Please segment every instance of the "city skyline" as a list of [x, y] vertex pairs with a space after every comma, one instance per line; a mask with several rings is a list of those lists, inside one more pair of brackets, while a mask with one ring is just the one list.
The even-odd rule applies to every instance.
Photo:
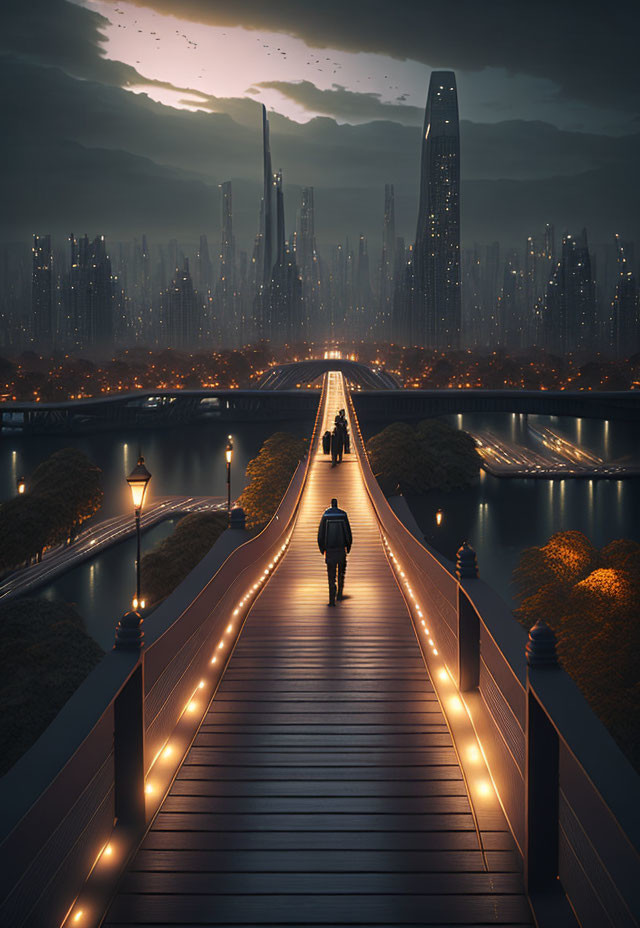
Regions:
[[556, 249], [556, 231], [548, 222], [541, 236], [528, 235], [524, 249], [501, 249], [500, 243], [460, 249], [460, 141], [455, 72], [432, 72], [426, 99], [415, 241], [408, 244], [396, 232], [394, 184], [385, 184], [381, 250], [371, 263], [366, 235], [334, 245], [326, 256], [316, 247], [314, 187], [303, 188], [288, 238], [282, 170], [273, 171], [268, 110], [262, 106], [262, 151], [263, 181], [257, 229], [252, 252], [236, 248], [232, 180], [220, 183], [221, 199], [217, 260], [212, 261], [207, 235], [201, 232], [197, 250], [190, 256], [175, 238], [157, 249], [154, 263], [146, 234], [140, 244], [118, 243], [113, 262], [103, 234], [92, 239], [68, 235], [68, 255], [57, 254], [49, 233], [33, 236], [29, 312], [25, 312], [27, 285], [15, 281], [6, 247], [2, 314], [4, 318], [3, 349], [81, 350], [95, 355], [135, 344], [192, 350], [212, 343], [235, 348], [265, 339], [278, 346], [304, 341], [385, 340], [437, 349], [497, 347], [514, 350], [538, 346], [559, 354], [600, 352], [616, 358], [630, 357], [639, 349], [640, 311], [634, 245], [616, 235], [596, 276], [597, 258], [589, 249], [586, 229], [564, 236]]
[[[353, 338], [438, 349], [542, 347], [551, 352], [633, 354], [638, 346], [639, 311], [633, 183], [612, 197], [606, 183], [625, 177], [624, 160], [633, 149], [634, 82], [619, 92], [607, 126], [601, 121], [602, 89], [588, 77], [580, 48], [571, 48], [582, 84], [552, 56], [547, 77], [556, 101], [537, 122], [529, 93], [543, 77], [524, 40], [517, 63], [498, 40], [495, 14], [476, 23], [490, 41], [479, 57], [441, 38], [442, 50], [436, 55], [432, 36], [416, 45], [402, 16], [388, 37], [355, 35], [350, 19], [342, 30], [316, 24], [305, 6], [296, 20], [286, 21], [285, 11], [220, 13], [196, 1], [181, 13], [161, 1], [55, 0], [56, 20], [47, 6], [26, 39], [19, 9], [11, 10], [4, 66], [50, 77], [47, 119], [32, 190], [11, 183], [11, 169], [2, 180], [22, 195], [18, 222], [10, 206], [3, 220], [12, 233], [0, 237], [0, 313], [3, 320], [2, 349], [72, 350], [96, 355], [129, 346], [198, 348], [210, 343], [233, 348], [266, 339], [277, 345]], [[92, 139], [70, 143], [80, 124], [72, 104], [76, 90], [112, 114], [96, 120]], [[127, 110], [146, 131], [144, 145], [122, 145], [120, 112]], [[9, 150], [29, 157], [28, 119]], [[142, 174], [132, 193], [124, 176], [134, 155]], [[31, 257], [27, 261], [21, 225], [31, 213]], [[455, 70], [430, 67], [442, 54], [459, 65]], [[53, 156], [57, 127], [65, 134], [64, 150]], [[52, 35], [46, 52], [38, 38], [46, 25]], [[69, 108], [60, 111], [56, 93], [64, 87]], [[435, 35], [444, 25], [438, 10], [430, 22]], [[234, 66], [236, 54], [247, 57], [247, 74]], [[65, 171], [73, 174], [73, 191], [65, 197]], [[151, 196], [160, 188], [152, 209], [135, 198]], [[102, 132], [108, 121], [114, 128], [106, 149]], [[206, 66], [201, 56], [216, 47], [218, 56]], [[625, 223], [613, 226], [613, 211], [625, 213]], [[584, 14], [583, 30], [595, 29], [596, 21]], [[64, 204], [47, 218], [57, 195]], [[596, 217], [604, 197], [609, 215]], [[29, 206], [29, 195], [37, 198], [36, 216]], [[417, 24], [423, 14], [407, 4]], [[114, 174], [112, 160], [127, 155]]]

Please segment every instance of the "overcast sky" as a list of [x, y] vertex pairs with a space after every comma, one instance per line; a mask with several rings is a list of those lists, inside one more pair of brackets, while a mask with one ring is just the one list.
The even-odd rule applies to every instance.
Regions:
[[605, 240], [616, 231], [635, 238], [640, 210], [637, 170], [640, 141], [640, 74], [636, 63], [639, 14], [635, 3], [526, 2], [333, 0], [139, 0], [125, 3], [103, 0], [3, 0], [0, 63], [5, 124], [0, 182], [6, 207], [0, 217], [0, 232], [5, 241], [36, 230], [103, 231], [110, 236], [156, 235], [218, 236], [218, 183], [233, 178], [238, 235], [247, 248], [257, 227], [260, 173], [259, 102], [265, 102], [271, 114], [274, 166], [283, 167], [290, 228], [303, 184], [316, 186], [319, 239], [331, 241], [361, 232], [380, 238], [383, 183], [396, 183], [399, 231], [410, 239], [414, 228], [421, 125], [430, 71], [440, 66], [456, 70], [462, 123], [463, 239], [466, 244], [498, 238], [515, 243], [551, 220], [564, 232], [587, 223], [592, 237]]
[[[191, 19], [181, 18], [182, 2], [137, 4], [101, 0], [75, 0], [103, 15], [104, 57], [129, 64], [147, 77], [194, 90], [192, 95], [141, 84], [152, 98], [175, 106], [198, 108], [201, 93], [221, 98], [251, 96], [278, 112], [302, 123], [318, 115], [334, 115], [339, 122], [363, 122], [373, 118], [393, 118], [410, 125], [421, 119], [430, 71], [434, 65], [427, 52], [418, 60], [412, 58], [409, 44], [401, 57], [401, 46], [389, 43], [389, 52], [383, 53], [385, 33], [381, 28], [379, 52], [366, 51], [371, 44], [365, 34], [361, 42], [340, 41], [340, 15], [335, 33], [322, 35], [320, 48], [315, 46], [313, 28], [295, 27], [296, 15], [290, 33], [272, 30], [280, 18], [264, 19], [264, 26], [249, 25], [251, 10], [243, 11], [244, 4], [229, 3], [235, 13], [224, 17], [240, 24], [220, 25], [215, 3], [189, 4]], [[630, 131], [629, 111], [598, 99], [566, 99], [558, 73], [555, 82], [544, 72], [531, 73], [523, 59], [522, 70], [515, 70], [513, 56], [486, 56], [497, 64], [457, 70], [461, 118], [483, 122], [498, 122], [505, 119], [545, 120], [565, 129], [616, 133]], [[518, 31], [517, 0], [513, 0], [506, 19], [514, 25], [518, 43], [527, 42], [525, 21]], [[390, 4], [385, 15], [391, 20], [397, 8], [399, 17], [411, 20], [410, 7], [423, 8], [429, 4]], [[354, 4], [354, 12], [362, 9], [362, 4]]]

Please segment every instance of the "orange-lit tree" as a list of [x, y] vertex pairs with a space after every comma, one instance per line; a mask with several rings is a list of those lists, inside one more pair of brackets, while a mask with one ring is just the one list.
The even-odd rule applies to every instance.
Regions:
[[563, 665], [579, 686], [594, 710], [635, 764], [640, 767], [640, 747], [638, 740], [640, 717], [640, 544], [630, 540], [615, 540], [598, 551], [581, 532], [569, 531], [554, 534], [544, 546], [528, 549], [522, 555], [514, 576], [519, 601], [518, 618], [528, 628], [541, 617], [554, 628], [558, 637], [558, 650]]

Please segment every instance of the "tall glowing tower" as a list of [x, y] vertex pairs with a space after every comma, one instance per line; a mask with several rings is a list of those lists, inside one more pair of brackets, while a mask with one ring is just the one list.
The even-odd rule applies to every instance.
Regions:
[[455, 74], [451, 71], [434, 71], [431, 75], [426, 106], [422, 147], [420, 197], [414, 256], [415, 293], [411, 310], [411, 333], [414, 343], [441, 349], [456, 347], [460, 344], [461, 312], [460, 277], [460, 143], [457, 92]]

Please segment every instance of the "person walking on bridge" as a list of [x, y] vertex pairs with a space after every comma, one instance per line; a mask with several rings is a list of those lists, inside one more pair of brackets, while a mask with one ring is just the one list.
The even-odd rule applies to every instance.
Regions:
[[335, 420], [337, 426], [339, 424], [343, 432], [343, 436], [344, 454], [350, 454], [350, 436], [345, 411], [344, 409], [340, 409], [339, 413]]
[[344, 446], [344, 437], [343, 432], [340, 426], [336, 424], [333, 429], [331, 435], [331, 446], [332, 468], [342, 461], [343, 450]]
[[[323, 513], [318, 530], [318, 545], [320, 552], [324, 554], [327, 568], [329, 591], [329, 606], [334, 607], [336, 602], [343, 599], [343, 593], [346, 568], [347, 555], [350, 551], [352, 543], [352, 534], [347, 513], [338, 507], [337, 498], [332, 498], [330, 507]], [[336, 573], [337, 575], [337, 590], [336, 587]]]

